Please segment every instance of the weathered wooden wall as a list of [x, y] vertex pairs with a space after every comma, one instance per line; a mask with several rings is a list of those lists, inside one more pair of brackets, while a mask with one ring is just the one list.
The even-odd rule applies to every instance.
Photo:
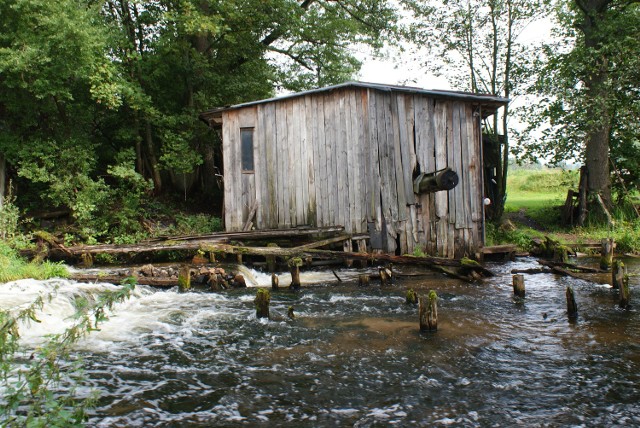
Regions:
[[[257, 201], [255, 228], [286, 228], [304, 225], [322, 226], [343, 225], [348, 233], [367, 233], [368, 225], [385, 236], [383, 249], [388, 252], [411, 253], [418, 247], [429, 254], [450, 257], [473, 255], [482, 242], [483, 200], [481, 168], [480, 123], [472, 105], [461, 101], [429, 98], [425, 95], [363, 88], [350, 88], [317, 93], [225, 111], [223, 115], [223, 139], [225, 190], [225, 220], [227, 230], [234, 231], [242, 228], [253, 205]], [[434, 172], [448, 167], [452, 168], [461, 178], [458, 186], [449, 191], [417, 195], [413, 193], [413, 179], [420, 172]], [[240, 167], [240, 129], [244, 127], [254, 127], [255, 173], [242, 173]]]

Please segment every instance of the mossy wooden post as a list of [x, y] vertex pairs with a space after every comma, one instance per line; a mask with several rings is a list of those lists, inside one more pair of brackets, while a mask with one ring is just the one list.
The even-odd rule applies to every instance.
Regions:
[[621, 289], [626, 273], [626, 269], [624, 263], [619, 260], [614, 260], [612, 267], [612, 287], [615, 289]]
[[568, 262], [569, 256], [569, 248], [566, 246], [560, 244], [556, 244], [553, 248], [553, 260], [557, 262], [566, 263]]
[[361, 274], [358, 276], [358, 280], [359, 286], [368, 286], [370, 283], [370, 278], [368, 274]]
[[82, 253], [81, 258], [81, 262], [82, 266], [88, 268], [93, 266], [94, 261], [92, 255], [89, 253]]
[[274, 272], [271, 277], [271, 280], [272, 290], [277, 291], [279, 288], [279, 278]]
[[295, 319], [294, 308], [293, 306], [289, 306], [287, 315], [291, 320]]
[[571, 320], [575, 320], [577, 317], [578, 310], [576, 301], [575, 300], [574, 291], [572, 287], [568, 286], [566, 290], [567, 310], [568, 318]]
[[391, 267], [379, 267], [379, 274], [381, 282], [381, 286], [384, 286], [391, 285], [393, 273], [392, 272]]
[[254, 301], [256, 308], [256, 318], [269, 318], [269, 314], [270, 294], [269, 290], [265, 288], [259, 288], [256, 293], [256, 297]]
[[299, 257], [295, 257], [290, 259], [288, 263], [290, 268], [291, 277], [291, 281], [290, 288], [295, 290], [300, 289], [301, 285], [300, 280], [300, 267], [302, 264], [302, 259]]
[[406, 304], [414, 305], [418, 303], [418, 296], [414, 289], [411, 288], [407, 290], [406, 295]]
[[603, 270], [610, 270], [612, 266], [613, 257], [614, 249], [614, 240], [611, 238], [605, 238], [607, 239], [602, 239], [601, 244], [601, 251], [600, 268]]
[[[276, 271], [276, 256], [274, 255], [266, 255], [267, 271], [271, 273], [277, 272]], [[270, 243], [266, 245], [269, 248], [276, 248], [279, 246], [275, 243]]]
[[191, 269], [189, 265], [185, 265], [180, 268], [178, 275], [178, 283], [180, 291], [188, 291], [191, 287]]
[[624, 273], [623, 272], [622, 280], [620, 284], [620, 294], [619, 307], [623, 309], [628, 309], [630, 305], [629, 304], [630, 299], [629, 278], [628, 273], [627, 275], [626, 269], [623, 269]]
[[514, 296], [517, 300], [524, 299], [525, 297], [525, 288], [524, 275], [520, 274], [515, 274], [512, 278], [513, 286], [513, 290]]
[[431, 290], [426, 298], [424, 297], [419, 297], [419, 315], [420, 331], [437, 331], [437, 295], [435, 291]]

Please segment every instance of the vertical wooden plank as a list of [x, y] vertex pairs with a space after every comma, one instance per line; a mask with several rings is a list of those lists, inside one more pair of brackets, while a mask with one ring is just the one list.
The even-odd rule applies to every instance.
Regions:
[[378, 128], [381, 124], [378, 120], [377, 103], [374, 90], [368, 89], [366, 93], [368, 136], [367, 142], [368, 144], [367, 151], [368, 155], [366, 164], [367, 186], [369, 186], [367, 192], [367, 218], [368, 222], [374, 222], [376, 231], [381, 231], [382, 223], [381, 208], [380, 204], [381, 198], [381, 182], [379, 166], [380, 162], [378, 147]]
[[324, 95], [318, 94], [314, 96], [317, 107], [315, 112], [317, 119], [317, 124], [318, 138], [316, 143], [318, 150], [318, 165], [319, 191], [317, 198], [318, 226], [327, 226], [331, 225], [329, 218], [328, 185], [327, 159], [328, 155], [325, 132], [326, 131], [325, 118]]
[[392, 96], [388, 93], [379, 93], [377, 105], [379, 115], [381, 115], [381, 122], [384, 123], [384, 128], [379, 128], [380, 133], [378, 142], [379, 146], [381, 184], [382, 208], [383, 216], [386, 224], [387, 236], [387, 246], [386, 250], [390, 253], [394, 253], [397, 247], [396, 242], [397, 235], [396, 228], [399, 216], [398, 213], [398, 205], [396, 196], [397, 190], [397, 184], [395, 179], [394, 150], [394, 133], [392, 107]]
[[355, 106], [355, 123], [354, 129], [356, 150], [355, 155], [356, 165], [354, 169], [356, 174], [356, 197], [355, 201], [356, 207], [355, 213], [356, 217], [354, 224], [354, 233], [363, 233], [367, 231], [366, 210], [367, 197], [366, 196], [367, 178], [365, 170], [366, 159], [367, 153], [366, 148], [368, 144], [366, 130], [366, 113], [362, 98], [365, 91], [364, 89], [356, 89], [353, 94], [353, 102]]
[[305, 128], [306, 116], [304, 113], [304, 97], [293, 98], [293, 124], [294, 134], [293, 143], [295, 147], [295, 159], [292, 167], [296, 178], [295, 201], [295, 211], [296, 225], [302, 225], [306, 224], [306, 211], [308, 195], [308, 184], [306, 144], [306, 132]]
[[[447, 167], [447, 147], [448, 143], [447, 136], [447, 121], [448, 113], [447, 102], [443, 101], [436, 101], [434, 108], [434, 126], [435, 158], [435, 169], [440, 170]], [[448, 192], [435, 192], [435, 212], [437, 224], [436, 232], [437, 250], [437, 255], [445, 257], [448, 253], [448, 220], [447, 216], [448, 212]]]
[[324, 98], [325, 124], [325, 133], [327, 156], [327, 189], [328, 191], [327, 210], [329, 225], [337, 225], [338, 221], [337, 212], [339, 208], [338, 195], [337, 161], [336, 150], [337, 123], [336, 114], [337, 110], [336, 103], [336, 96], [332, 93], [327, 93]]
[[280, 101], [276, 103], [277, 127], [277, 149], [278, 169], [277, 173], [278, 181], [277, 185], [278, 189], [278, 228], [287, 228], [290, 226], [289, 215], [289, 179], [288, 174], [289, 168], [288, 153], [289, 149], [287, 145], [288, 137], [288, 121], [286, 101]]
[[234, 175], [232, 165], [236, 164], [235, 154], [233, 150], [233, 132], [236, 127], [234, 119], [235, 115], [235, 111], [227, 111], [222, 114], [223, 123], [222, 142], [223, 160], [224, 158], [223, 169], [224, 183], [225, 227], [227, 231], [236, 231], [235, 227], [234, 216], [235, 216], [233, 195], [234, 187]]
[[346, 143], [347, 135], [346, 130], [347, 126], [346, 119], [346, 94], [344, 90], [338, 90], [335, 98], [337, 109], [337, 127], [336, 144], [338, 191], [338, 213], [337, 211], [338, 224], [344, 226], [347, 233], [350, 233], [352, 227], [347, 223], [348, 213], [348, 169], [346, 151]]
[[318, 148], [317, 144], [318, 134], [318, 125], [315, 113], [317, 109], [317, 105], [314, 101], [316, 97], [312, 95], [305, 96], [306, 137], [307, 149], [307, 165], [309, 178], [308, 182], [309, 186], [308, 202], [307, 207], [307, 224], [317, 227], [317, 203], [316, 199], [318, 184], [316, 180], [319, 176], [318, 171]]
[[[407, 202], [407, 196], [406, 192], [403, 166], [402, 144], [401, 137], [404, 132], [402, 122], [401, 114], [399, 109], [402, 108], [402, 115], [404, 115], [404, 102], [402, 101], [403, 95], [396, 93], [392, 93], [390, 99], [392, 132], [389, 140], [392, 145], [393, 150], [391, 156], [393, 164], [393, 179], [395, 183], [396, 198], [395, 202], [397, 205], [398, 214], [397, 221], [403, 221], [407, 219], [407, 214], [406, 210]], [[404, 137], [406, 141], [406, 135]]]
[[269, 197], [267, 189], [266, 162], [266, 137], [267, 139], [266, 129], [265, 110], [266, 104], [256, 105], [256, 125], [254, 129], [254, 155], [255, 185], [255, 199], [258, 203], [256, 214], [254, 221], [254, 227], [257, 229], [264, 229], [269, 206]]
[[296, 131], [295, 132], [296, 125], [293, 110], [294, 101], [290, 99], [285, 102], [287, 119], [287, 129], [286, 152], [282, 152], [288, 159], [287, 169], [282, 172], [286, 174], [285, 183], [287, 190], [286, 202], [289, 212], [287, 227], [293, 227], [297, 226], [296, 207], [296, 192], [299, 188], [297, 170], [295, 165], [298, 160], [297, 156]]
[[463, 176], [459, 176], [461, 179], [458, 186], [462, 195], [462, 214], [458, 216], [460, 221], [456, 224], [465, 229], [471, 227], [471, 203], [472, 197], [470, 193], [470, 183], [473, 179], [472, 172], [470, 169], [470, 146], [471, 142], [468, 138], [466, 122], [467, 122], [466, 113], [466, 107], [464, 103], [458, 103], [460, 126], [460, 158], [459, 162], [461, 171], [463, 172]]
[[[460, 182], [464, 181], [464, 173], [461, 164], [460, 120], [459, 105], [458, 101], [451, 103], [451, 114], [449, 117], [452, 139], [450, 140], [448, 154], [448, 166], [454, 170], [459, 176]], [[464, 206], [462, 186], [460, 184], [453, 189], [449, 191], [449, 202], [450, 216], [449, 221], [459, 228], [463, 227], [464, 217]]]
[[476, 171], [475, 182], [477, 186], [477, 199], [478, 207], [477, 216], [474, 220], [473, 226], [475, 235], [476, 248], [484, 247], [484, 204], [483, 206], [484, 192], [483, 164], [480, 122], [481, 120], [479, 112], [477, 117], [473, 115], [471, 121], [472, 132], [474, 143], [474, 152], [475, 154], [474, 161], [476, 165]]
[[355, 216], [354, 209], [354, 196], [355, 186], [354, 179], [356, 174], [353, 163], [354, 159], [353, 128], [352, 124], [353, 120], [354, 107], [352, 103], [353, 88], [350, 88], [344, 91], [344, 131], [345, 139], [343, 143], [343, 151], [346, 162], [346, 176], [345, 191], [346, 195], [345, 216], [345, 230], [349, 233], [353, 233], [353, 224], [352, 220]]
[[468, 140], [467, 144], [469, 152], [468, 174], [470, 183], [469, 198], [471, 202], [471, 222], [477, 222], [481, 220], [482, 195], [480, 183], [480, 158], [479, 147], [474, 128], [475, 118], [473, 114], [473, 108], [469, 103], [465, 107], [465, 123], [467, 131], [467, 136]]
[[399, 146], [395, 153], [400, 154], [400, 172], [403, 186], [404, 200], [404, 204], [401, 208], [405, 212], [407, 205], [415, 204], [415, 199], [413, 191], [413, 175], [415, 163], [415, 155], [411, 156], [414, 148], [413, 99], [413, 95], [407, 94], [397, 94], [396, 98], [397, 104], [397, 116], [399, 125], [398, 128], [399, 138], [395, 140]]
[[278, 224], [278, 201], [277, 184], [278, 176], [276, 144], [277, 137], [276, 114], [276, 110], [275, 103], [268, 103], [263, 106], [262, 113], [264, 121], [263, 123], [265, 160], [264, 165], [265, 174], [262, 176], [264, 181], [263, 185], [263, 189], [267, 189], [262, 193], [265, 200], [261, 202], [263, 207], [264, 228], [277, 228]]

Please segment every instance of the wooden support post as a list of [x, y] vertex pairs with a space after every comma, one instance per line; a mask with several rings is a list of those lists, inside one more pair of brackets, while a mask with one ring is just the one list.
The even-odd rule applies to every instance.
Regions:
[[242, 265], [243, 263], [243, 255], [240, 253], [239, 252], [236, 256], [237, 260], [237, 264]]
[[295, 319], [294, 308], [293, 306], [289, 306], [287, 315], [291, 320]]
[[614, 260], [612, 267], [612, 287], [615, 289], [621, 289], [626, 273], [626, 269], [624, 263], [619, 260]]
[[216, 257], [215, 252], [211, 251], [207, 254], [209, 254], [209, 260], [211, 264], [216, 263]]
[[379, 274], [381, 282], [381, 286], [391, 285], [392, 283], [392, 279], [393, 273], [391, 269], [391, 265], [390, 267], [379, 267]]
[[259, 288], [257, 291], [255, 300], [254, 300], [256, 308], [256, 318], [269, 318], [269, 313], [270, 293], [268, 289], [263, 288]]
[[[365, 239], [360, 239], [358, 240], [357, 241], [357, 247], [358, 253], [367, 253], [367, 244]], [[366, 268], [368, 265], [368, 261], [366, 260], [361, 260], [359, 261], [361, 269], [362, 268]]]
[[610, 270], [612, 266], [613, 257], [614, 249], [614, 242], [612, 238], [605, 238], [607, 239], [602, 239], [601, 244], [601, 251], [600, 268], [603, 270]]
[[271, 277], [272, 290], [276, 290], [276, 292], [279, 288], [279, 278], [274, 272]]
[[179, 290], [182, 292], [187, 291], [191, 288], [191, 269], [189, 265], [185, 265], [180, 268], [179, 272], [178, 277]]
[[299, 257], [295, 257], [290, 259], [288, 263], [290, 268], [291, 277], [291, 281], [290, 288], [295, 290], [300, 289], [301, 285], [300, 280], [300, 267], [304, 261]]
[[572, 287], [568, 286], [566, 290], [567, 310], [568, 317], [570, 320], [574, 320], [577, 318], [577, 314], [578, 310], [576, 301], [575, 300], [574, 291]]
[[567, 263], [568, 261], [569, 248], [566, 246], [560, 244], [556, 244], [553, 248], [553, 260], [556, 262]]
[[629, 304], [630, 300], [629, 277], [624, 268], [624, 272], [620, 286], [620, 294], [619, 307], [623, 309], [627, 309], [631, 306]]
[[83, 267], [88, 268], [92, 267], [94, 262], [93, 259], [92, 255], [89, 253], [82, 253], [81, 258], [81, 263]]
[[[351, 239], [347, 239], [343, 244], [343, 248], [344, 252], [348, 252], [349, 253], [353, 252], [352, 242]], [[353, 260], [349, 259], [345, 259], [345, 266], [349, 268], [353, 266]]]
[[414, 305], [418, 303], [418, 296], [414, 289], [411, 288], [407, 290], [406, 297], [406, 304]]
[[419, 297], [419, 315], [420, 331], [437, 331], [437, 293], [432, 289], [429, 293], [428, 297]]
[[359, 286], [368, 286], [370, 282], [370, 278], [368, 274], [360, 274], [358, 277]]
[[514, 297], [517, 299], [524, 299], [525, 297], [525, 288], [524, 275], [518, 274], [512, 276]]
[[[274, 255], [266, 255], [267, 271], [271, 273], [277, 272], [276, 271], [276, 256]], [[270, 243], [266, 245], [269, 248], [276, 248], [279, 246], [278, 245], [274, 243]]]

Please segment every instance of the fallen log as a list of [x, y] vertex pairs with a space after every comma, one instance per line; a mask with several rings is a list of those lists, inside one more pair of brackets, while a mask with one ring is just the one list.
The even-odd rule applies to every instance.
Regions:
[[[73, 274], [68, 278], [77, 282], [90, 283], [102, 283], [119, 284], [128, 277], [125, 275], [110, 274], [106, 275], [102, 274]], [[158, 287], [169, 288], [178, 286], [178, 278], [145, 277], [141, 276], [136, 278], [137, 284]]]
[[[461, 268], [467, 271], [475, 272], [483, 276], [493, 276], [493, 273], [478, 263], [471, 263], [467, 260], [460, 260], [426, 256], [420, 257], [406, 255], [400, 256], [381, 253], [381, 254], [336, 251], [315, 249], [305, 249], [269, 247], [256, 247], [236, 246], [220, 243], [207, 244], [202, 245], [200, 250], [207, 252], [211, 252], [233, 254], [240, 254], [264, 256], [273, 255], [281, 257], [292, 257], [346, 260], [366, 260], [374, 262], [390, 262], [396, 264], [411, 264], [424, 266], [441, 272], [443, 266]], [[469, 279], [467, 276], [463, 279]]]
[[584, 266], [575, 265], [570, 263], [562, 262], [557, 262], [542, 260], [538, 260], [538, 263], [551, 268], [559, 268], [568, 269], [576, 272], [587, 273], [607, 273], [607, 271], [601, 269]]

